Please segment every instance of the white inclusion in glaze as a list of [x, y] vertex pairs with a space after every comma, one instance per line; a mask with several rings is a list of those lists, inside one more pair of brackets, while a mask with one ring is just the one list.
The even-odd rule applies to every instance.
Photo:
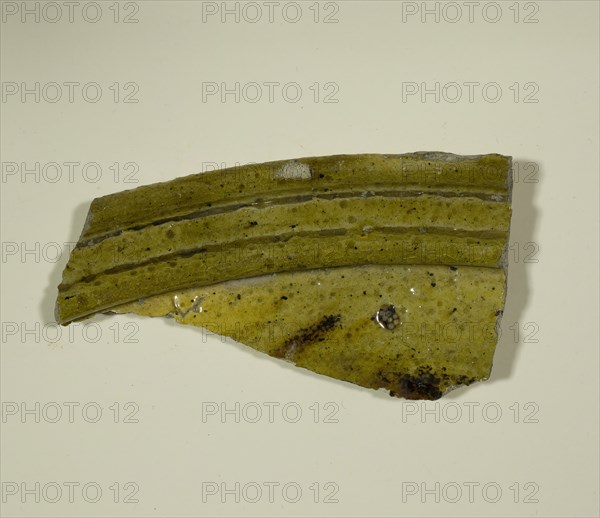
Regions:
[[309, 165], [305, 164], [295, 161], [289, 161], [284, 166], [275, 173], [275, 178], [278, 179], [305, 180], [312, 179], [312, 174]]

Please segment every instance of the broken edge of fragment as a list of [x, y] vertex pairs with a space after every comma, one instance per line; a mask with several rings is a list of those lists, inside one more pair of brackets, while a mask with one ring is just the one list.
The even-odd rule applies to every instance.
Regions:
[[[507, 156], [508, 166], [506, 181], [507, 201], [511, 211], [506, 242], [504, 249], [499, 261], [499, 267], [504, 271], [504, 297], [502, 307], [502, 311], [497, 315], [495, 328], [496, 336], [496, 351], [500, 342], [501, 332], [501, 323], [505, 308], [506, 308], [506, 301], [508, 294], [508, 271], [509, 267], [508, 254], [512, 227], [513, 211], [512, 204], [513, 180], [513, 160], [512, 156]], [[487, 378], [488, 380], [493, 368], [493, 360], [490, 368], [490, 372]]]

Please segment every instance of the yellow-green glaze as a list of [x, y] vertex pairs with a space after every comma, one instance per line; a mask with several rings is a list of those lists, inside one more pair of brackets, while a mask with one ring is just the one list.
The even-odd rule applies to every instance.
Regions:
[[[238, 281], [230, 281], [211, 286], [153, 297], [116, 308], [115, 312], [174, 317], [181, 323], [195, 325], [234, 339], [275, 357], [283, 358], [307, 369], [369, 388], [384, 388], [402, 397], [436, 399], [452, 387], [488, 378], [496, 341], [496, 320], [504, 300], [504, 271], [494, 268], [431, 266], [414, 266], [364, 266], [279, 274]], [[394, 303], [400, 324], [392, 330], [384, 329], [374, 319], [381, 306]]]
[[371, 388], [383, 387], [402, 397], [435, 399], [452, 387], [488, 377], [496, 340], [495, 326], [503, 308], [506, 282], [504, 261], [510, 221], [511, 159], [500, 155], [462, 156], [440, 153], [415, 153], [406, 155], [346, 155], [306, 158], [248, 166], [186, 177], [100, 198], [93, 201], [82, 236], [66, 267], [57, 302], [57, 320], [64, 324], [103, 311], [132, 312], [151, 315], [172, 315], [183, 323], [198, 325], [314, 371]]

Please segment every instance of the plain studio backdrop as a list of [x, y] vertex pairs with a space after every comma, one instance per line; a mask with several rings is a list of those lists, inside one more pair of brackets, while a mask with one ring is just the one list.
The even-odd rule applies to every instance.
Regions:
[[[1, 2], [2, 420], [2, 515], [7, 517], [176, 516], [598, 516], [598, 121], [599, 5], [596, 1], [478, 2], [325, 1], [273, 2], [113, 1]], [[259, 354], [245, 346], [161, 319], [101, 315], [68, 327], [55, 326], [53, 309], [61, 274], [94, 197], [189, 174], [254, 162], [343, 153], [401, 153], [422, 150], [472, 154], [499, 152], [515, 159], [514, 211], [510, 241], [509, 291], [491, 380], [458, 390], [437, 402], [406, 401], [317, 375]]]

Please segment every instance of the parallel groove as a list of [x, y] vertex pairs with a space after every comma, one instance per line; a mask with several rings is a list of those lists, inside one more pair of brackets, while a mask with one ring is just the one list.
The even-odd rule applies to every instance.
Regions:
[[87, 239], [80, 240], [77, 245], [80, 248], [97, 244], [108, 238], [117, 236], [124, 232], [131, 231], [138, 231], [150, 227], [208, 216], [229, 213], [245, 208], [265, 208], [303, 202], [316, 199], [323, 200], [350, 199], [359, 195], [364, 199], [372, 197], [403, 198], [424, 195], [446, 198], [473, 198], [488, 202], [501, 203], [506, 203], [507, 199], [506, 195], [492, 193], [469, 191], [458, 194], [450, 191], [426, 190], [416, 185], [413, 191], [405, 189], [401, 191], [383, 190], [367, 187], [351, 191], [343, 191], [327, 193], [323, 192], [302, 195], [282, 196], [275, 196], [265, 200], [253, 198], [245, 200], [241, 200], [237, 203], [217, 202], [212, 206], [176, 216], [164, 217], [148, 223], [126, 227]]
[[[225, 253], [230, 250], [236, 250], [258, 245], [284, 243], [293, 238], [325, 238], [329, 236], [347, 235], [348, 229], [342, 228], [311, 232], [289, 232], [284, 234], [268, 235], [256, 238], [233, 241], [181, 250], [149, 259], [141, 262], [126, 263], [77, 279], [77, 283], [89, 283], [104, 275], [125, 272], [155, 264], [171, 261], [178, 258], [187, 258], [195, 255], [214, 252]], [[410, 227], [374, 227], [372, 232], [416, 238], [422, 237], [423, 234], [450, 237], [458, 239], [469, 239], [473, 242], [479, 241], [486, 242], [500, 241], [506, 238], [507, 231], [458, 231], [452, 232], [445, 228], [423, 227], [421, 231]], [[69, 290], [75, 283], [61, 283], [61, 290]], [[396, 264], [406, 264], [400, 258]], [[354, 238], [360, 238], [357, 233]]]
[[[366, 264], [392, 265], [409, 264], [461, 265], [499, 268], [506, 248], [510, 216], [510, 159], [495, 154], [477, 157], [419, 153], [408, 155], [347, 155], [276, 162], [182, 178], [100, 198], [93, 201], [81, 238], [66, 267], [57, 302], [57, 320], [63, 324], [144, 297], [195, 286], [206, 286], [224, 281], [274, 273]], [[310, 167], [309, 179], [278, 177], [281, 168], [290, 163], [302, 163]], [[458, 175], [468, 172], [471, 184]], [[415, 182], [415, 174], [423, 176], [422, 183]]]

